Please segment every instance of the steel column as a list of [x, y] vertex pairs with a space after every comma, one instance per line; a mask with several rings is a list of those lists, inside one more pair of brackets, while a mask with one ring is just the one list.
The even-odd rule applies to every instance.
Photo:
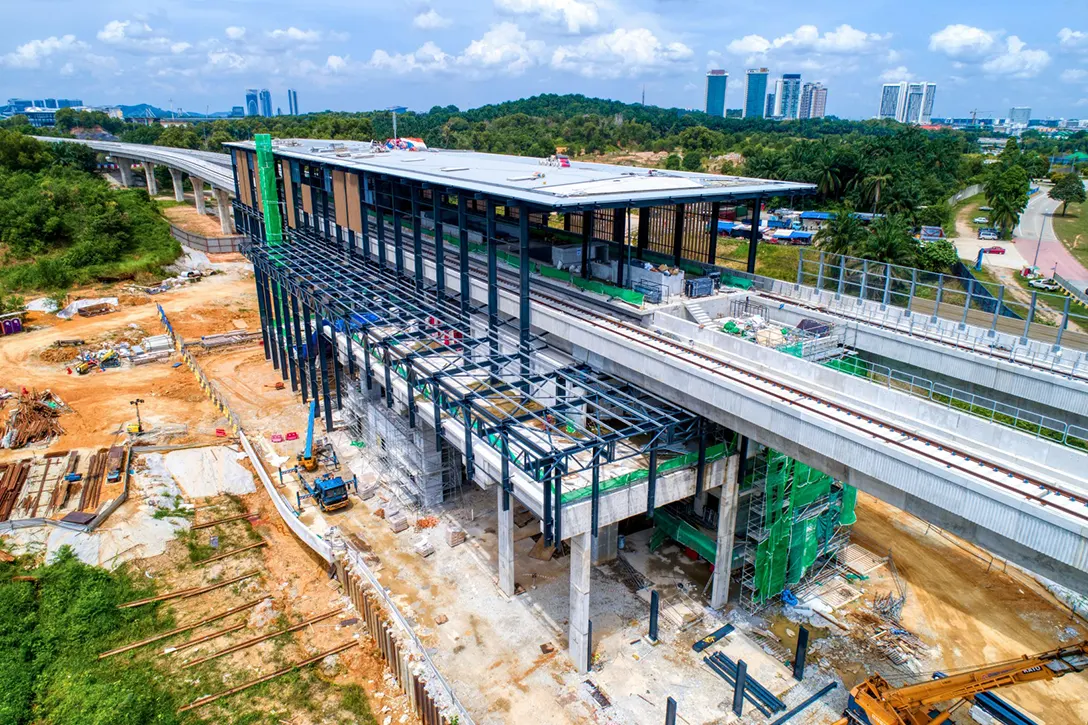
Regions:
[[594, 231], [595, 214], [593, 209], [588, 209], [582, 212], [582, 236], [581, 259], [581, 276], [584, 280], [589, 278], [590, 251], [590, 245]]
[[445, 292], [446, 275], [444, 257], [444, 248], [445, 244], [441, 219], [441, 190], [435, 187], [432, 191], [433, 211], [435, 226], [434, 240], [435, 244], [436, 286], [438, 302], [441, 305]]
[[519, 325], [519, 354], [521, 358], [521, 370], [523, 391], [527, 394], [529, 389], [529, 383], [527, 379], [530, 374], [530, 363], [529, 359], [531, 323], [530, 316], [530, 270], [531, 260], [529, 254], [529, 206], [523, 203], [520, 207], [519, 214], [519, 292], [520, 296]]
[[638, 260], [643, 260], [644, 252], [648, 247], [649, 239], [650, 217], [650, 207], [643, 207], [638, 210], [637, 247], [636, 255]]
[[255, 290], [257, 298], [259, 311], [259, 315], [262, 331], [263, 350], [266, 360], [271, 358], [267, 314], [264, 297], [263, 288], [265, 276], [262, 270], [258, 266], [254, 265], [254, 272]]
[[488, 304], [488, 335], [489, 351], [492, 358], [492, 376], [498, 376], [498, 364], [495, 358], [499, 355], [498, 326], [499, 313], [498, 305], [497, 262], [497, 247], [495, 217], [495, 203], [489, 200], [486, 206], [486, 229], [488, 292], [487, 296]]
[[719, 231], [718, 224], [721, 202], [712, 202], [711, 210], [710, 229], [710, 243], [706, 262], [710, 264], [716, 264], [717, 258], [717, 247]]
[[682, 203], [675, 205], [674, 222], [673, 255], [673, 262], [674, 266], [679, 267], [682, 260], [684, 231], [686, 212], [686, 205]]
[[[313, 343], [318, 338], [311, 323], [311, 315], [310, 306], [304, 297], [302, 301], [303, 317], [305, 335], [304, 342], [308, 367], [308, 377], [310, 382], [311, 392], [311, 396], [314, 401], [319, 400], [319, 393], [315, 359], [316, 355]], [[322, 405], [318, 402], [318, 409]]]
[[308, 392], [307, 385], [306, 368], [302, 352], [305, 345], [305, 339], [301, 333], [301, 328], [299, 316], [299, 308], [297, 295], [289, 292], [294, 330], [295, 356], [298, 372], [299, 384], [303, 402], [308, 402]]
[[424, 287], [424, 270], [422, 244], [422, 227], [421, 210], [419, 198], [419, 190], [414, 184], [411, 188], [412, 217], [413, 233], [414, 273], [417, 292], [421, 293]]
[[317, 322], [317, 343], [318, 353], [321, 371], [320, 371], [322, 394], [326, 429], [327, 433], [333, 431], [331, 401], [330, 390], [328, 376], [328, 367], [325, 352], [326, 341], [323, 332], [323, 315], [318, 317]]
[[617, 276], [616, 283], [618, 287], [623, 287], [624, 276], [626, 241], [626, 220], [627, 208], [615, 208], [613, 211], [613, 242], [619, 245], [619, 257], [617, 267]]
[[760, 239], [761, 208], [762, 198], [757, 198], [753, 201], [752, 224], [750, 232], [748, 256], [746, 271], [750, 274], [754, 274], [756, 267], [758, 246]]
[[458, 194], [459, 257], [460, 275], [460, 317], [467, 330], [470, 323], [470, 309], [471, 305], [470, 289], [469, 253], [468, 246], [469, 242], [467, 220], [467, 199], [464, 192]]

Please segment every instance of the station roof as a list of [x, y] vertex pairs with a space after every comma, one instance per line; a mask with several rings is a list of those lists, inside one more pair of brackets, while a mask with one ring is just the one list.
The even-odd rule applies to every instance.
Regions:
[[[556, 160], [455, 150], [430, 149], [415, 151], [386, 148], [370, 142], [336, 141], [305, 139], [275, 139], [272, 149], [277, 156], [404, 178], [478, 193], [501, 199], [521, 201], [544, 208], [571, 208], [637, 206], [698, 201], [728, 201], [770, 196], [804, 195], [814, 193], [817, 188], [810, 184], [701, 173], [662, 170], [569, 160], [569, 165], [562, 165]], [[255, 150], [253, 142], [240, 142], [227, 145], [248, 150]]]

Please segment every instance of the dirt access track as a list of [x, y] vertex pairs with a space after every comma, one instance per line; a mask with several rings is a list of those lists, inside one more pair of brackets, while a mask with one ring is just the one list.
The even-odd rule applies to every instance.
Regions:
[[[61, 416], [60, 423], [66, 432], [47, 447], [0, 451], [0, 461], [24, 458], [28, 455], [77, 448], [97, 448], [110, 445], [122, 434], [125, 424], [135, 421], [135, 411], [130, 401], [141, 397], [140, 411], [145, 427], [185, 425], [188, 434], [171, 439], [176, 444], [215, 435], [215, 428], [222, 425], [220, 414], [209, 404], [191, 372], [184, 366], [173, 368], [173, 360], [92, 372], [83, 376], [67, 372], [70, 364], [44, 362], [39, 355], [57, 340], [79, 338], [90, 341], [135, 325], [151, 336], [164, 333], [155, 305], [163, 304], [185, 339], [199, 339], [200, 335], [236, 329], [235, 320], [241, 320], [254, 329], [259, 329], [256, 298], [251, 274], [231, 272], [209, 276], [196, 283], [147, 298], [147, 304], [121, 306], [117, 312], [97, 317], [63, 320], [46, 313], [30, 312], [27, 332], [0, 338], [0, 386], [16, 394], [22, 389], [50, 389], [70, 406], [74, 412]], [[80, 296], [89, 297], [111, 292], [84, 290]]]

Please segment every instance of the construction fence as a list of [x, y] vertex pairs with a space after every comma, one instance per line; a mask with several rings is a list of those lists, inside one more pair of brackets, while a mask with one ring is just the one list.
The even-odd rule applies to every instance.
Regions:
[[247, 238], [243, 235], [231, 235], [216, 237], [209, 237], [186, 231], [171, 224], [171, 235], [182, 245], [201, 252], [214, 254], [240, 252], [241, 246]]

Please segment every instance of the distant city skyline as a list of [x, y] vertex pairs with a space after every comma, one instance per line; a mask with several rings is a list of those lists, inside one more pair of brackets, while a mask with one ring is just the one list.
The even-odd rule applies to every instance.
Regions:
[[288, 88], [304, 91], [306, 110], [372, 110], [400, 104], [417, 111], [452, 104], [464, 109], [545, 93], [576, 93], [637, 103], [645, 86], [647, 102], [662, 107], [705, 108], [705, 72], [724, 68], [731, 76], [724, 107], [743, 108], [743, 69], [769, 67], [774, 73], [795, 72], [830, 89], [832, 111], [838, 117], [860, 119], [874, 116], [874, 89], [885, 83], [925, 79], [945, 89], [936, 111], [941, 114], [1001, 116], [1014, 106], [1031, 106], [1036, 117], [1088, 117], [1088, 25], [1082, 0], [1056, 0], [1050, 13], [1004, 13], [1008, 0], [858, 4], [835, 0], [822, 3], [782, 0], [771, 14], [722, 13], [710, 0], [665, 3], [660, 0], [443, 0], [442, 4], [418, 3], [402, 9], [400, 22], [390, 22], [388, 9], [371, 3], [317, 3], [304, 9], [287, 0], [265, 0], [258, 14], [246, 3], [175, 4], [152, 0], [95, 3], [55, 0], [21, 5], [18, 20], [0, 27], [0, 96], [81, 98], [98, 104], [144, 102], [163, 108], [228, 109], [239, 103], [238, 88], [268, 88], [286, 113], [291, 105], [283, 98]]

